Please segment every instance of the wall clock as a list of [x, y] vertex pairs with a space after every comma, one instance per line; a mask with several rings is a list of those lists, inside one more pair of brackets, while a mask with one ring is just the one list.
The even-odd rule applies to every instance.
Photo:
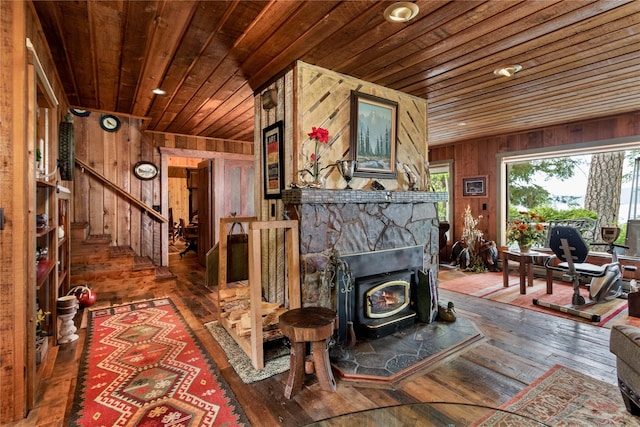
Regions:
[[146, 161], [140, 161], [135, 164], [133, 170], [134, 174], [138, 179], [145, 180], [150, 180], [156, 177], [158, 173], [158, 167], [154, 164], [150, 162]]
[[81, 117], [86, 117], [90, 115], [90, 111], [85, 110], [81, 109], [70, 109], [70, 112], [76, 116]]
[[103, 114], [100, 119], [100, 125], [104, 130], [109, 132], [113, 132], [117, 131], [120, 127], [121, 123], [119, 118], [113, 115], [109, 114]]

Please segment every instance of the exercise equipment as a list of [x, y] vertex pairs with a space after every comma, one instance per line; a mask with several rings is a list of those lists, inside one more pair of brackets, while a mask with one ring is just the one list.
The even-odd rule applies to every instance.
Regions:
[[[607, 301], [623, 295], [622, 269], [618, 261], [616, 247], [625, 247], [614, 243], [620, 232], [619, 227], [606, 226], [601, 228], [601, 233], [604, 243], [595, 243], [591, 245], [607, 245], [612, 258], [611, 262], [603, 265], [597, 265], [585, 262], [589, 253], [589, 248], [578, 231], [574, 227], [566, 226], [556, 226], [551, 229], [549, 244], [555, 255], [548, 258], [545, 263], [546, 268], [563, 272], [573, 284], [574, 292], [571, 305], [561, 305], [534, 299], [533, 304], [588, 319], [594, 322], [600, 322], [600, 315], [584, 311], [582, 308]], [[588, 302], [580, 293], [580, 277], [590, 278], [590, 282], [587, 286], [589, 297]], [[628, 270], [635, 270], [635, 267], [627, 267]], [[555, 260], [561, 260], [560, 264]]]

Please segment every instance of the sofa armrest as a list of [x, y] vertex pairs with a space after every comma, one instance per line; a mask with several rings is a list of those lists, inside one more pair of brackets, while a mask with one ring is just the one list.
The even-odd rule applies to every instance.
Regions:
[[616, 325], [611, 329], [610, 342], [610, 351], [618, 357], [628, 363], [636, 365], [640, 359], [640, 328], [627, 325]]

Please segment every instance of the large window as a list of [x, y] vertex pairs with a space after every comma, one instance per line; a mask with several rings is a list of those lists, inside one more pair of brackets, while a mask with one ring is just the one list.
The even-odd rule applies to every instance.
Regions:
[[[507, 244], [504, 231], [508, 217], [521, 210], [532, 211], [550, 219], [562, 220], [571, 218], [592, 217], [597, 221], [595, 236], [599, 236], [599, 226], [607, 224], [618, 225], [622, 231], [618, 242], [633, 247], [625, 254], [631, 256], [639, 256], [634, 230], [630, 230], [627, 236], [628, 227], [636, 227], [633, 220], [638, 218], [629, 218], [633, 175], [635, 158], [640, 152], [640, 143], [633, 141], [610, 141], [609, 144], [598, 143], [584, 144], [556, 151], [534, 151], [508, 154], [499, 159], [501, 188], [505, 189], [500, 195], [500, 224], [505, 225], [501, 227], [501, 244]], [[603, 250], [595, 246], [593, 250]]]

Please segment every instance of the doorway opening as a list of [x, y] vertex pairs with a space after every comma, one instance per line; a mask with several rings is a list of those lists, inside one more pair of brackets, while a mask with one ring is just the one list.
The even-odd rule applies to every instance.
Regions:
[[[169, 184], [161, 186], [161, 211], [165, 216], [169, 216], [169, 208], [172, 208], [173, 223], [179, 222], [179, 218], [184, 218], [186, 227], [190, 223], [197, 223], [197, 260], [203, 267], [206, 263], [206, 254], [219, 240], [218, 230], [221, 217], [231, 216], [234, 211], [238, 216], [254, 216], [254, 155], [248, 155], [161, 147], [161, 178]], [[164, 224], [162, 233], [169, 238], [163, 240], [163, 265], [169, 265], [170, 224]], [[173, 167], [184, 168], [184, 178], [178, 178], [170, 196], [170, 171]], [[174, 200], [174, 196], [181, 198], [181, 206]]]

